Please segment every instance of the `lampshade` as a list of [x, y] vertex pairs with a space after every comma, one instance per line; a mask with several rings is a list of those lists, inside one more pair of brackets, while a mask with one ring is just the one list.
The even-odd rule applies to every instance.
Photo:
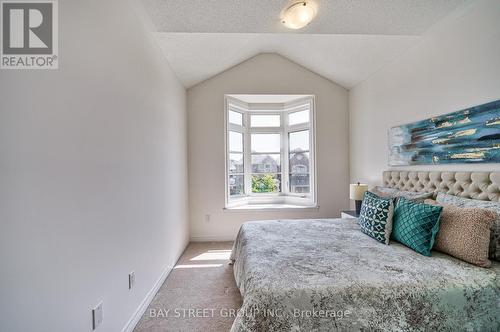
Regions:
[[291, 29], [299, 29], [304, 27], [312, 21], [316, 15], [317, 9], [315, 2], [311, 1], [299, 1], [286, 8], [282, 14], [282, 23], [287, 27]]
[[364, 193], [368, 190], [368, 185], [364, 184], [356, 183], [358, 184], [350, 184], [350, 199], [355, 200], [363, 200]]

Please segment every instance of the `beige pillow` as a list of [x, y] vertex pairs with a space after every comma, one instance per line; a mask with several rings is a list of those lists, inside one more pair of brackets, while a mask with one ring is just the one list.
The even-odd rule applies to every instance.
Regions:
[[496, 218], [496, 213], [490, 210], [478, 208], [465, 208], [440, 204], [433, 200], [427, 199], [424, 203], [432, 205], [442, 205], [443, 208], [440, 220], [440, 227], [434, 245], [433, 249], [443, 252], [467, 262], [482, 267], [488, 267], [492, 264], [488, 259], [490, 235], [490, 227]]

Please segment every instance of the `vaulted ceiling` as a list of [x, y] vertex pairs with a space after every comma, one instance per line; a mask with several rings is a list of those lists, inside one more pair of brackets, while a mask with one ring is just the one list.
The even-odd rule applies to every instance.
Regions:
[[377, 71], [418, 42], [425, 31], [463, 4], [473, 0], [314, 0], [318, 6], [318, 15], [310, 25], [300, 30], [288, 30], [280, 22], [280, 12], [288, 5], [297, 1], [279, 0], [140, 0], [145, 18], [171, 66], [186, 87], [190, 87], [223, 71], [257, 54], [275, 52], [347, 88], [351, 88]]

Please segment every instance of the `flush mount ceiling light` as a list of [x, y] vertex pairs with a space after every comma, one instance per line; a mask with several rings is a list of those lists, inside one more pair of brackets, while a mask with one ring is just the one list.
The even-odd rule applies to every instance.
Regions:
[[293, 29], [299, 29], [304, 27], [312, 21], [316, 15], [317, 11], [316, 5], [310, 1], [301, 1], [293, 4], [287, 8], [283, 11], [281, 20], [284, 25], [288, 28]]

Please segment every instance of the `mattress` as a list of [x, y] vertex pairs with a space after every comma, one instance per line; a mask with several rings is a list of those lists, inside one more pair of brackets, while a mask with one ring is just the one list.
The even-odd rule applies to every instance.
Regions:
[[423, 256], [396, 242], [384, 245], [362, 233], [355, 219], [309, 219], [305, 220], [278, 220], [247, 222], [241, 226], [231, 254], [236, 282], [243, 297], [243, 304], [230, 331], [329, 331], [360, 330], [423, 331], [500, 331], [500, 263], [494, 262], [491, 268], [481, 268], [461, 261], [445, 254], [433, 251], [431, 257]]

